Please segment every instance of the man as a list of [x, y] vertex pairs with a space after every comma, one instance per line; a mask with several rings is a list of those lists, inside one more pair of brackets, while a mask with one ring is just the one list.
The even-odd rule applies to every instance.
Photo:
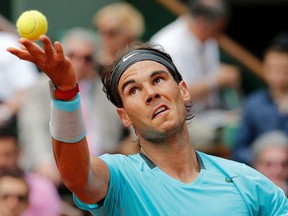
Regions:
[[6, 170], [1, 170], [0, 175], [0, 215], [3, 216], [20, 216], [24, 214], [22, 214], [29, 206], [29, 198], [28, 200], [29, 192], [29, 186], [25, 179], [24, 175], [22, 171], [18, 169], [4, 169]]
[[53, 140], [53, 146], [56, 162], [64, 182], [69, 189], [74, 192], [76, 204], [81, 208], [88, 210], [95, 215], [101, 211], [108, 215], [189, 215], [193, 214], [198, 215], [288, 215], [288, 202], [282, 190], [277, 187], [269, 180], [255, 170], [242, 164], [211, 156], [195, 151], [190, 143], [186, 119], [191, 119], [191, 104], [189, 90], [168, 54], [156, 49], [141, 47], [135, 48], [123, 55], [108, 69], [101, 76], [107, 96], [117, 107], [117, 111], [125, 127], [133, 126], [138, 138], [138, 142], [141, 147], [141, 152], [131, 156], [105, 154], [99, 158], [89, 156], [87, 141], [85, 137], [86, 131], [83, 123], [76, 74], [69, 60], [64, 56], [62, 47], [59, 42], [54, 42], [54, 47], [47, 36], [41, 35], [41, 39], [44, 49], [26, 39], [18, 41], [27, 49], [21, 50], [9, 47], [8, 51], [22, 59], [33, 62], [44, 71], [51, 80], [59, 95], [52, 100], [52, 109], [50, 129]]
[[265, 133], [256, 139], [252, 144], [252, 164], [254, 168], [263, 174], [271, 180], [284, 191], [288, 198], [288, 138], [284, 131], [276, 130]]

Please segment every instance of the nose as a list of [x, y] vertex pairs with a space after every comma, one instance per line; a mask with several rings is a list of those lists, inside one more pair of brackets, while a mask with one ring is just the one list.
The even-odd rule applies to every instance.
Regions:
[[160, 98], [160, 94], [158, 93], [157, 92], [153, 87], [147, 87], [145, 88], [146, 92], [146, 104], [148, 104], [152, 103], [155, 99]]
[[18, 205], [19, 207], [20, 202], [18, 197], [14, 196], [10, 196], [7, 200], [7, 205], [8, 205], [10, 209], [15, 209]]

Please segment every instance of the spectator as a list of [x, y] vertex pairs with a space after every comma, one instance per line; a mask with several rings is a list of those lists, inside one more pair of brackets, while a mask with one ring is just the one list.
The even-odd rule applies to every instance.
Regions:
[[193, 103], [193, 109], [195, 114], [195, 118], [190, 128], [191, 138], [195, 141], [199, 138], [199, 144], [202, 145], [207, 142], [212, 142], [216, 137], [216, 130], [238, 119], [239, 114], [229, 110], [235, 108], [228, 106], [222, 96], [221, 92], [230, 90], [235, 96], [240, 83], [239, 71], [236, 66], [226, 64], [220, 61], [220, 53], [216, 37], [222, 32], [229, 17], [229, 9], [227, 3], [221, 0], [191, 0], [187, 2], [187, 12], [152, 36], [150, 40], [152, 44], [161, 45], [172, 57], [177, 67], [190, 88], [190, 92]]
[[29, 206], [29, 202], [28, 198], [29, 194], [29, 186], [27, 182], [24, 177], [24, 173], [20, 170], [18, 169], [5, 169], [0, 171], [0, 215], [3, 216], [20, 216], [24, 214], [22, 214]]
[[267, 87], [251, 94], [244, 103], [243, 113], [239, 128], [236, 133], [232, 151], [232, 156], [234, 160], [246, 163], [247, 164], [251, 164], [251, 144], [261, 135], [270, 131], [276, 130], [280, 130], [288, 134], [288, 34], [279, 34], [274, 40], [264, 53], [263, 70], [263, 75], [267, 85]]
[[285, 192], [286, 196], [288, 196], [288, 139], [287, 134], [283, 133], [283, 131], [272, 131], [264, 134], [257, 138], [252, 144], [252, 163], [253, 167], [259, 171], [271, 180]]
[[[30, 187], [29, 200], [30, 205], [23, 215], [24, 216], [60, 216], [61, 210], [61, 201], [57, 190], [54, 184], [42, 177], [31, 172], [25, 172], [25, 179]], [[6, 169], [20, 169], [19, 159], [20, 151], [17, 140], [17, 133], [14, 128], [4, 125], [0, 129], [0, 172]]]
[[127, 3], [123, 2], [118, 2], [116, 3], [108, 4], [96, 12], [93, 21], [96, 28], [100, 35], [102, 48], [99, 54], [98, 59], [101, 65], [105, 67], [109, 65], [116, 59], [118, 51], [125, 47], [128, 44], [133, 43], [139, 41], [144, 31], [145, 27], [144, 19], [141, 13], [135, 8], [131, 5]]

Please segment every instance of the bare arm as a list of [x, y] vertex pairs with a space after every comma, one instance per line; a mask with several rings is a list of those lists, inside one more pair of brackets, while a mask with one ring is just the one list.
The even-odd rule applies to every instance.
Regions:
[[[109, 180], [109, 171], [106, 165], [102, 160], [95, 158], [90, 159], [86, 138], [84, 138], [78, 142], [72, 143], [66, 143], [53, 139], [53, 150], [56, 162], [58, 168], [64, 183], [83, 202], [92, 203], [98, 202], [106, 196]], [[21, 50], [14, 48], [8, 48], [7, 50], [14, 55], [23, 60], [30, 61], [39, 67], [51, 80], [58, 89], [63, 90], [69, 90], [75, 87], [77, 80], [76, 72], [68, 58], [64, 56], [63, 49], [59, 42], [55, 42], [53, 46], [50, 40], [47, 36], [43, 35], [40, 38], [43, 44], [43, 48], [32, 42], [26, 39], [22, 38], [18, 41], [23, 45]]]

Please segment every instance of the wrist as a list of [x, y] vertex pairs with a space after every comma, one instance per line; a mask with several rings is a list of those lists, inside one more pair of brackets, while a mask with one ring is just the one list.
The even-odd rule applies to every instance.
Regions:
[[65, 91], [57, 89], [57, 88], [50, 80], [49, 82], [50, 94], [51, 98], [57, 100], [62, 100], [67, 101], [71, 100], [75, 98], [79, 91], [79, 89], [78, 82], [75, 87], [69, 90], [65, 90]]

